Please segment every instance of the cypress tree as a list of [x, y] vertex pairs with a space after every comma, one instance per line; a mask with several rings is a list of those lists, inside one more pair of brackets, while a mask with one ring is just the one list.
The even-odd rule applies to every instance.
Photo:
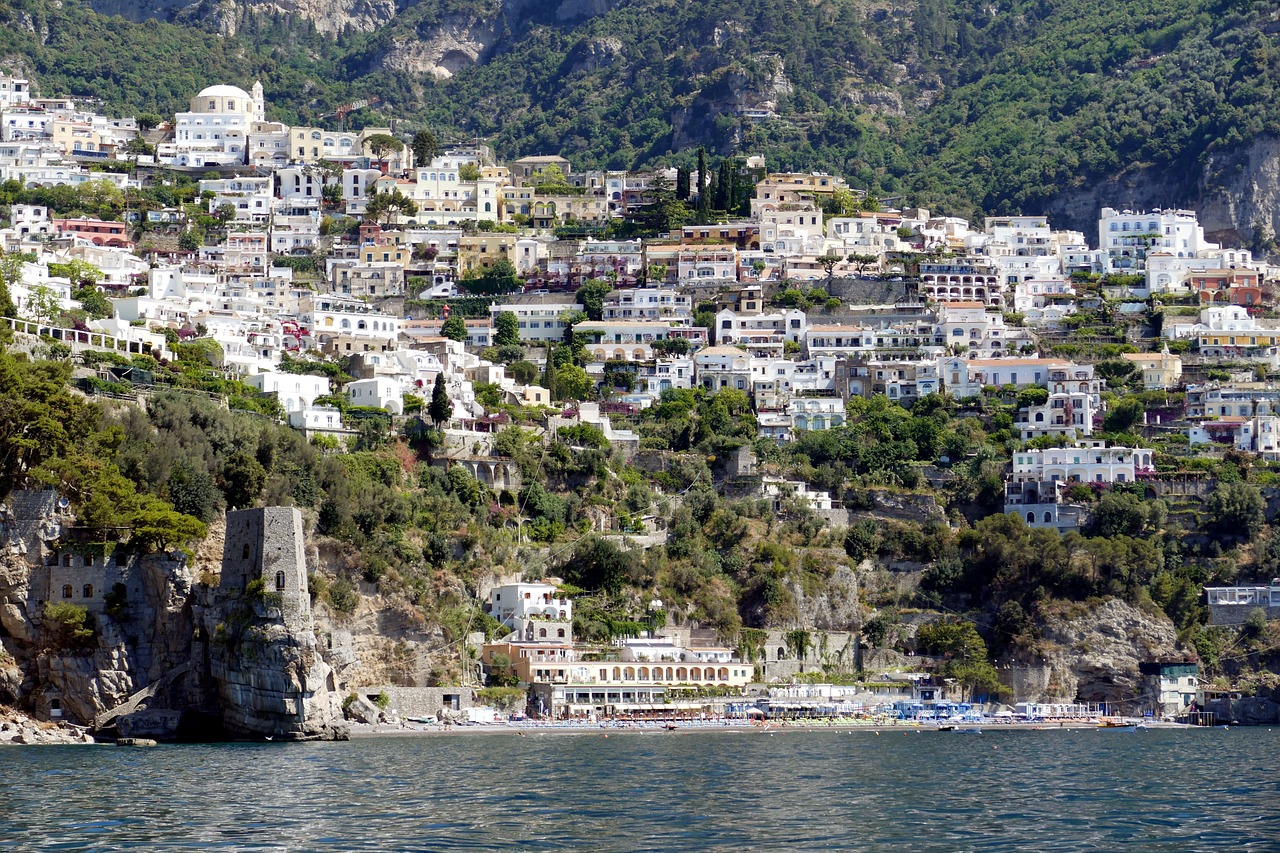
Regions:
[[447, 392], [444, 380], [443, 371], [437, 375], [433, 390], [428, 413], [433, 423], [437, 427], [449, 419], [451, 411], [451, 404]]
[[697, 168], [698, 172], [697, 185], [697, 208], [700, 214], [710, 210], [710, 196], [708, 190], [708, 175], [705, 148], [700, 147], [698, 151]]
[[676, 199], [683, 201], [688, 201], [691, 193], [690, 185], [691, 181], [689, 169], [682, 167], [678, 167], [677, 170], [675, 195]]
[[731, 158], [725, 157], [720, 162], [716, 187], [714, 203], [714, 209], [729, 212], [731, 207], [734, 184], [734, 171]]

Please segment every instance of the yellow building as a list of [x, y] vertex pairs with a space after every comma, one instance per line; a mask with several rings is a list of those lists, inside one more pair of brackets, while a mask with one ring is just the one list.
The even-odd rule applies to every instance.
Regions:
[[501, 258], [509, 259], [513, 256], [518, 235], [514, 234], [484, 232], [471, 235], [463, 235], [458, 239], [457, 250], [457, 267], [459, 275], [465, 277], [467, 273], [490, 268]]
[[1163, 390], [1175, 387], [1180, 383], [1182, 374], [1182, 365], [1180, 356], [1166, 351], [1159, 353], [1122, 353], [1121, 358], [1134, 364], [1136, 369], [1142, 372], [1144, 390]]

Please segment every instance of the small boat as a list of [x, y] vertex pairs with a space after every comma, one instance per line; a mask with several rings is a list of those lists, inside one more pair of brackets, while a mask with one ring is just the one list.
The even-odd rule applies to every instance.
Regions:
[[671, 731], [675, 731], [678, 727], [673, 723], [668, 723], [663, 726], [664, 730]]
[[157, 741], [152, 739], [146, 738], [125, 737], [117, 739], [116, 746], [139, 747], [152, 747], [157, 746]]
[[1136, 727], [1135, 723], [1126, 721], [1118, 718], [1104, 718], [1099, 721], [1099, 728], [1115, 730], [1134, 731]]

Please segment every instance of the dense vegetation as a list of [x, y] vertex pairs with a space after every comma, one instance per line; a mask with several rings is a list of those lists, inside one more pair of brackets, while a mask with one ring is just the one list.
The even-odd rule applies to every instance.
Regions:
[[[1191, 179], [1206, 156], [1280, 129], [1279, 64], [1270, 5], [1250, 0], [1138, 0], [1134, 3], [1017, 1], [996, 7], [973, 0], [919, 0], [888, 9], [832, 0], [812, 4], [775, 0], [681, 4], [636, 0], [580, 22], [557, 21], [553, 4], [510, 16], [484, 61], [444, 79], [390, 72], [385, 63], [402, 42], [431, 37], [445, 19], [485, 29], [499, 13], [496, 1], [462, 0], [408, 4], [390, 24], [372, 33], [318, 34], [309, 22], [237, 5], [235, 37], [218, 37], [193, 26], [103, 20], [76, 1], [10, 0], [0, 3], [0, 53], [30, 68], [44, 91], [97, 96], [108, 110], [172, 113], [209, 82], [265, 83], [272, 116], [287, 121], [313, 121], [353, 97], [377, 95], [383, 104], [351, 115], [352, 122], [384, 125], [392, 115], [435, 131], [442, 140], [487, 136], [502, 156], [559, 152], [584, 165], [629, 168], [657, 161], [690, 164], [700, 143], [717, 153], [764, 152], [774, 167], [835, 170], [859, 186], [958, 214], [1039, 210], [1060, 192], [1138, 164], [1164, 167], [1173, 175]], [[740, 109], [772, 107], [775, 118], [745, 119]], [[183, 20], [206, 23], [198, 7]]]
[[[328, 437], [310, 443], [269, 416], [223, 408], [202, 388], [212, 367], [194, 356], [165, 367], [179, 378], [155, 390], [144, 406], [92, 403], [67, 390], [71, 364], [51, 349], [54, 360], [34, 361], [0, 351], [0, 383], [13, 390], [0, 406], [0, 497], [19, 486], [55, 485], [71, 498], [81, 526], [112, 539], [129, 527], [128, 548], [191, 547], [223, 508], [284, 504], [300, 505], [314, 533], [343, 556], [335, 571], [313, 576], [313, 593], [339, 614], [353, 612], [371, 589], [412, 609], [453, 642], [475, 628], [498, 629], [475, 605], [476, 584], [491, 571], [562, 576], [579, 601], [574, 632], [588, 642], [636, 632], [650, 618], [646, 603], [655, 595], [665, 601], [664, 619], [710, 626], [749, 657], [763, 627], [803, 634], [812, 626], [814, 601], [826, 601], [843, 615], [829, 627], [860, 629], [867, 645], [953, 654], [947, 673], [978, 688], [992, 685], [985, 650], [1028, 660], [1046, 651], [1040, 629], [1066, 606], [1117, 596], [1149, 612], [1163, 611], [1211, 666], [1233, 650], [1234, 634], [1206, 628], [1201, 586], [1280, 573], [1280, 535], [1266, 524], [1265, 494], [1280, 474], [1242, 454], [1198, 458], [1172, 437], [1156, 441], [1158, 469], [1214, 478], [1216, 485], [1202, 500], [1156, 499], [1143, 485], [1077, 486], [1069, 497], [1091, 505], [1091, 521], [1079, 534], [1029, 529], [1019, 515], [1003, 515], [1003, 473], [1010, 453], [1025, 446], [1012, 427], [1019, 394], [1004, 388], [966, 402], [928, 396], [907, 410], [883, 398], [850, 401], [847, 426], [804, 434], [788, 446], [759, 439], [748, 396], [740, 391], [669, 390], [653, 408], [613, 420], [641, 436], [640, 458], [628, 462], [593, 425], [566, 426], [544, 439], [536, 433], [544, 412], [510, 405], [495, 406], [504, 421], [493, 450], [520, 471], [523, 487], [494, 490], [460, 467], [433, 464], [442, 437], [423, 416], [410, 416], [392, 430], [386, 416], [362, 421], [345, 449]], [[747, 445], [771, 475], [806, 481], [857, 511], [852, 527], [833, 528], [805, 503], [782, 497], [780, 508], [731, 476], [728, 462]], [[282, 369], [349, 380], [342, 364], [291, 358]], [[560, 386], [574, 377], [573, 345], [554, 349], [548, 381]], [[922, 610], [964, 615], [921, 632], [909, 631], [907, 614]], [[876, 509], [886, 499], [917, 501], [917, 520], [886, 520]], [[665, 545], [630, 551], [618, 537], [648, 533], [655, 523], [668, 532]], [[1128, 377], [1117, 370], [1111, 388], [1141, 402]], [[1108, 438], [1129, 445], [1148, 443], [1136, 433], [1116, 432]], [[832, 674], [849, 671], [852, 659], [832, 662]], [[1269, 634], [1254, 630], [1260, 648]]]

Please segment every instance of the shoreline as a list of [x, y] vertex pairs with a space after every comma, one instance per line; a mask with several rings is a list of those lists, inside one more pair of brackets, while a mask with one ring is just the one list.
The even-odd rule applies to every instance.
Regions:
[[[722, 724], [677, 724], [671, 729], [655, 726], [632, 726], [607, 723], [565, 725], [545, 724], [485, 724], [444, 726], [440, 724], [416, 724], [393, 727], [384, 725], [352, 724], [349, 733], [351, 740], [380, 738], [490, 735], [508, 735], [522, 737], [549, 735], [681, 735], [709, 733], [754, 734], [778, 734], [818, 732], [883, 734], [890, 733], [919, 733], [960, 734], [1008, 731], [1052, 731], [1109, 730], [1095, 722], [1080, 720], [1049, 723], [1014, 722], [958, 724], [951, 730], [932, 725], [877, 723], [866, 724], [852, 723], [810, 724], [792, 722], [763, 725], [741, 722]], [[1149, 730], [1160, 729], [1177, 730], [1207, 728], [1172, 722], [1155, 721], [1142, 724]]]

